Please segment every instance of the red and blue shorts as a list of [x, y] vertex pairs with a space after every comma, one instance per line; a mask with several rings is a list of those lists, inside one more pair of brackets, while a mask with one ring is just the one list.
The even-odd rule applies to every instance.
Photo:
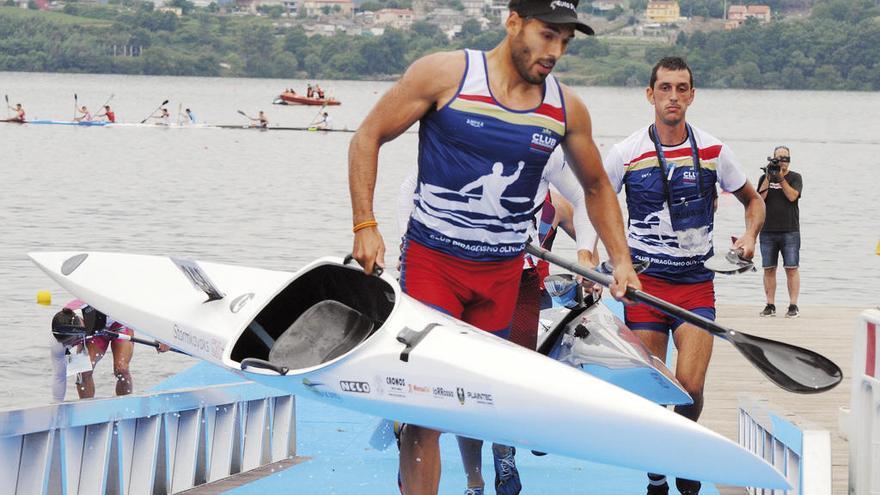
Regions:
[[515, 256], [509, 260], [481, 262], [465, 260], [431, 249], [411, 240], [405, 240], [401, 256], [401, 270], [400, 283], [404, 292], [423, 303], [483, 330], [488, 331], [503, 338], [508, 338], [513, 314], [517, 299], [523, 264], [522, 256]]
[[[661, 298], [667, 301], [713, 321], [715, 320], [715, 299], [714, 286], [712, 281], [689, 284], [678, 284], [646, 275], [640, 273], [639, 278], [641, 282], [643, 291]], [[662, 332], [675, 331], [684, 321], [680, 318], [667, 315], [644, 304], [625, 306], [625, 313], [626, 325], [633, 330], [650, 330]]]

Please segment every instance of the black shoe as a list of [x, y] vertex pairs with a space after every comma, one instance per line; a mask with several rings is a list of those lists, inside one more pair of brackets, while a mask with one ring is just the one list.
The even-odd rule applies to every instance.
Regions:
[[682, 495], [698, 495], [702, 484], [698, 481], [683, 479], [676, 479], [676, 486], [679, 491]]
[[647, 489], [647, 495], [668, 495], [669, 491], [669, 486], [666, 479], [665, 475], [648, 474], [649, 482]]
[[776, 308], [774, 304], [770, 304], [768, 303], [760, 314], [761, 317], [775, 317], [776, 313]]
[[799, 309], [797, 305], [791, 304], [790, 304], [788, 308], [787, 312], [785, 316], [787, 318], [795, 318], [799, 317]]

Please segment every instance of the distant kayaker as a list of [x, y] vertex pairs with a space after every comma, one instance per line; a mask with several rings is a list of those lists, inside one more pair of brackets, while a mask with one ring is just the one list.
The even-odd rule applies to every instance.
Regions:
[[[593, 30], [578, 20], [577, 1], [512, 0], [506, 22], [506, 36], [492, 51], [435, 52], [414, 62], [399, 81], [379, 100], [352, 138], [349, 150], [349, 182], [353, 215], [353, 256], [368, 273], [384, 265], [384, 242], [374, 215], [374, 196], [380, 147], [420, 120], [417, 191], [402, 250], [401, 285], [407, 295], [500, 337], [507, 337], [517, 297], [527, 233], [534, 212], [545, 199], [535, 197], [550, 154], [561, 144], [585, 192], [587, 207], [596, 213], [592, 219], [615, 268], [611, 293], [623, 298], [627, 286], [640, 288], [627, 248], [621, 211], [602, 165], [587, 108], [575, 92], [559, 84], [550, 73], [576, 31], [593, 35]], [[439, 431], [407, 424], [400, 435], [400, 481], [403, 494], [437, 494], [440, 474]], [[513, 495], [522, 490], [512, 448], [498, 445], [493, 451], [496, 470], [495, 494]], [[487, 187], [463, 192], [462, 185], [485, 179], [503, 181], [515, 173], [519, 176], [505, 188]], [[469, 486], [470, 494], [483, 493], [483, 486]], [[486, 210], [486, 205], [501, 204], [503, 211]], [[484, 198], [495, 189], [500, 197]], [[462, 456], [473, 452], [462, 448]]]
[[321, 119], [313, 124], [314, 127], [318, 129], [327, 130], [332, 129], [332, 119], [326, 111], [321, 114]]
[[[753, 258], [757, 235], [765, 219], [764, 203], [743, 172], [739, 162], [729, 146], [702, 130], [686, 123], [686, 112], [695, 97], [692, 71], [681, 57], [662, 58], [653, 68], [646, 94], [648, 102], [654, 107], [655, 119], [654, 124], [642, 128], [611, 148], [605, 158], [605, 167], [613, 187], [619, 192], [624, 189], [629, 213], [628, 240], [634, 261], [651, 261], [650, 265], [638, 276], [646, 292], [663, 295], [666, 300], [711, 320], [715, 319], [714, 273], [703, 264], [713, 254], [712, 231], [717, 200], [716, 183], [722, 190], [732, 192], [745, 208], [745, 230], [731, 247], [742, 251], [742, 258]], [[693, 399], [693, 404], [676, 406], [675, 412], [693, 421], [699, 420], [703, 405], [703, 390], [713, 345], [713, 336], [700, 328], [641, 304], [624, 307], [626, 323], [654, 355], [665, 361], [670, 333], [678, 350], [675, 376]], [[670, 488], [664, 475], [649, 474], [648, 495], [665, 495]], [[675, 482], [682, 495], [699, 494], [700, 482], [680, 478]]]
[[251, 118], [252, 121], [256, 123], [262, 128], [268, 128], [269, 123], [268, 119], [264, 111], [260, 110], [258, 114], [257, 118]]
[[161, 107], [158, 114], [154, 117], [162, 124], [167, 125], [170, 123], [171, 114], [167, 107]]
[[116, 122], [116, 118], [114, 113], [109, 105], [104, 105], [103, 112], [96, 115], [95, 118], [106, 118], [107, 121], [112, 123]]
[[78, 109], [79, 116], [77, 116], [74, 120], [78, 122], [88, 122], [93, 120], [92, 115], [88, 109], [84, 104], [82, 107]]
[[197, 123], [197, 121], [196, 117], [192, 111], [188, 108], [185, 109], [185, 114], [187, 118], [187, 123], [189, 124], [193, 124]]
[[17, 103], [14, 107], [9, 105], [9, 109], [15, 111], [15, 116], [9, 119], [9, 121], [16, 122], [26, 122], [26, 114], [24, 109], [21, 103]]

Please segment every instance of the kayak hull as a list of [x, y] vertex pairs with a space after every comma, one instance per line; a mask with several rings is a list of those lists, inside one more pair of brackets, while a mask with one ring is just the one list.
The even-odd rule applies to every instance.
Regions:
[[286, 92], [279, 95], [273, 103], [284, 105], [295, 105], [318, 106], [336, 106], [341, 104], [341, 101], [331, 98], [309, 98], [303, 95], [288, 93]]
[[[295, 274], [209, 263], [183, 266], [163, 257], [102, 253], [32, 253], [33, 262], [66, 289], [111, 316], [178, 349], [237, 372], [262, 384], [358, 411], [449, 432], [547, 452], [670, 475], [735, 485], [787, 489], [785, 479], [770, 465], [733, 442], [652, 402], [559, 362], [510, 343], [425, 306], [406, 295], [391, 276], [365, 276], [361, 270], [331, 258], [318, 259]], [[349, 308], [358, 320], [371, 329], [361, 339], [315, 363], [294, 352], [280, 358], [275, 352], [291, 339], [317, 338], [309, 350], [323, 345], [320, 340], [339, 331], [332, 318], [307, 317], [324, 306]], [[278, 371], [249, 366], [242, 371], [242, 361], [267, 363]]]

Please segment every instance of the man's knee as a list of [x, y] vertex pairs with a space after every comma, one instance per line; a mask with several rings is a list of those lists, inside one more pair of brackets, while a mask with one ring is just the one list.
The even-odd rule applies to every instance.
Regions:
[[408, 424], [407, 424], [401, 433], [401, 436], [404, 441], [417, 444], [424, 444], [437, 443], [439, 440], [440, 432], [436, 430], [431, 429]]
[[698, 398], [702, 401], [703, 392], [705, 383], [705, 379], [700, 377], [684, 376], [676, 376], [679, 382], [685, 390], [694, 400], [695, 404]]
[[114, 367], [114, 374], [118, 380], [126, 379], [130, 379], [130, 373], [128, 365], [120, 365]]

